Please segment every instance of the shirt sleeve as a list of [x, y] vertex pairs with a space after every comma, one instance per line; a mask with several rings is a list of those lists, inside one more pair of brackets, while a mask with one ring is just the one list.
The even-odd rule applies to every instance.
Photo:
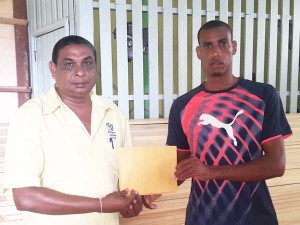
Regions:
[[128, 120], [129, 119], [125, 118], [124, 133], [124, 146], [132, 146], [132, 142], [131, 133]]
[[5, 192], [12, 188], [16, 188], [34, 186], [41, 186], [40, 178], [43, 170], [43, 166], [44, 162], [40, 137], [40, 117], [38, 112], [36, 111], [41, 110], [35, 103], [29, 102], [31, 103], [26, 103], [18, 110], [14, 119], [10, 124], [8, 131], [5, 153], [4, 182], [4, 190]]
[[279, 95], [274, 87], [270, 85], [268, 85], [268, 89], [267, 87], [265, 91], [266, 101], [266, 107], [264, 113], [264, 117], [262, 135], [262, 141], [264, 142], [277, 136], [281, 136], [286, 137], [293, 133], [292, 132], [284, 111], [281, 99]]
[[184, 132], [183, 129], [181, 121], [181, 111], [179, 107], [178, 106], [178, 101], [175, 101], [172, 106], [170, 112], [169, 116], [168, 129], [167, 143], [165, 144], [172, 146], [177, 146], [178, 149], [185, 150], [190, 150], [189, 144], [187, 140], [187, 137]]

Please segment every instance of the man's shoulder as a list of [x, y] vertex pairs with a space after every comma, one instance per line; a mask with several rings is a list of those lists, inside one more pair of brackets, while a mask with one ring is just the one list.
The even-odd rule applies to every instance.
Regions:
[[260, 97], [266, 97], [277, 93], [276, 88], [272, 85], [267, 83], [257, 82], [259, 81], [254, 81], [246, 79], [242, 79], [242, 82], [240, 82], [240, 86], [246, 89], [253, 94], [254, 94]]
[[184, 94], [180, 96], [176, 99], [175, 99], [174, 103], [177, 104], [187, 104], [196, 94], [200, 93], [203, 89], [202, 85], [200, 85]]

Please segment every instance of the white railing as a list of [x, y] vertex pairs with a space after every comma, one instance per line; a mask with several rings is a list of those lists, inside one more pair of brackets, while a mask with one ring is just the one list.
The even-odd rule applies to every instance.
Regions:
[[[165, 0], [160, 2], [156, 0], [148, 0], [148, 4], [141, 0], [132, 0], [131, 4], [127, 4], [125, 0], [101, 0], [93, 3], [94, 10], [99, 10], [99, 17], [94, 17], [95, 29], [100, 29], [100, 36], [95, 38], [95, 43], [99, 42], [101, 59], [101, 85], [98, 90], [101, 95], [116, 102], [127, 116], [138, 119], [147, 117], [152, 118], [167, 117], [173, 100], [178, 96], [197, 86], [205, 79], [201, 71], [201, 65], [195, 54], [197, 43], [196, 35], [201, 25], [208, 20], [219, 19], [229, 23], [233, 28], [233, 37], [238, 43], [238, 51], [234, 58], [233, 72], [237, 76], [242, 76], [248, 79], [252, 79], [254, 74], [257, 81], [269, 83], [276, 87], [281, 97], [286, 112], [296, 112], [299, 107], [299, 60], [300, 0], [243, 0], [222, 1], [206, 0], [183, 0], [177, 1]], [[127, 62], [127, 22], [132, 22], [133, 58], [132, 62]], [[148, 55], [143, 54], [143, 47], [142, 27], [148, 27]], [[289, 23], [293, 28], [293, 32], [289, 32]], [[111, 34], [116, 28], [116, 38]], [[292, 44], [289, 48], [289, 40]]]

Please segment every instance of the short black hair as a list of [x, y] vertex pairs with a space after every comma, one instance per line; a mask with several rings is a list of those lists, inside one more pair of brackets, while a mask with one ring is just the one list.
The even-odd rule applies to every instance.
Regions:
[[96, 62], [97, 58], [96, 55], [97, 55], [95, 47], [87, 40], [84, 38], [80, 36], [74, 35], [68, 35], [70, 36], [66, 36], [60, 39], [55, 45], [52, 52], [52, 60], [56, 65], [60, 49], [72, 44], [79, 45], [84, 45], [92, 50], [95, 60]]
[[200, 45], [200, 34], [202, 30], [205, 30], [213, 28], [224, 27], [228, 29], [231, 35], [231, 40], [233, 37], [232, 28], [226, 23], [222, 21], [218, 20], [212, 20], [208, 22], [207, 22], [201, 26], [201, 27], [198, 32], [197, 36], [199, 45]]

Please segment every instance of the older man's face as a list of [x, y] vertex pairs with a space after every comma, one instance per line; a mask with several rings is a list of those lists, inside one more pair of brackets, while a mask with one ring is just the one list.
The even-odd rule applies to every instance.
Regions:
[[57, 65], [52, 62], [51, 61], [49, 65], [52, 75], [56, 82], [56, 86], [58, 93], [64, 97], [71, 98], [80, 98], [88, 96], [90, 92], [94, 86], [96, 82], [97, 76], [97, 68], [95, 58], [92, 50], [88, 47], [84, 45], [71, 44], [59, 50]]

